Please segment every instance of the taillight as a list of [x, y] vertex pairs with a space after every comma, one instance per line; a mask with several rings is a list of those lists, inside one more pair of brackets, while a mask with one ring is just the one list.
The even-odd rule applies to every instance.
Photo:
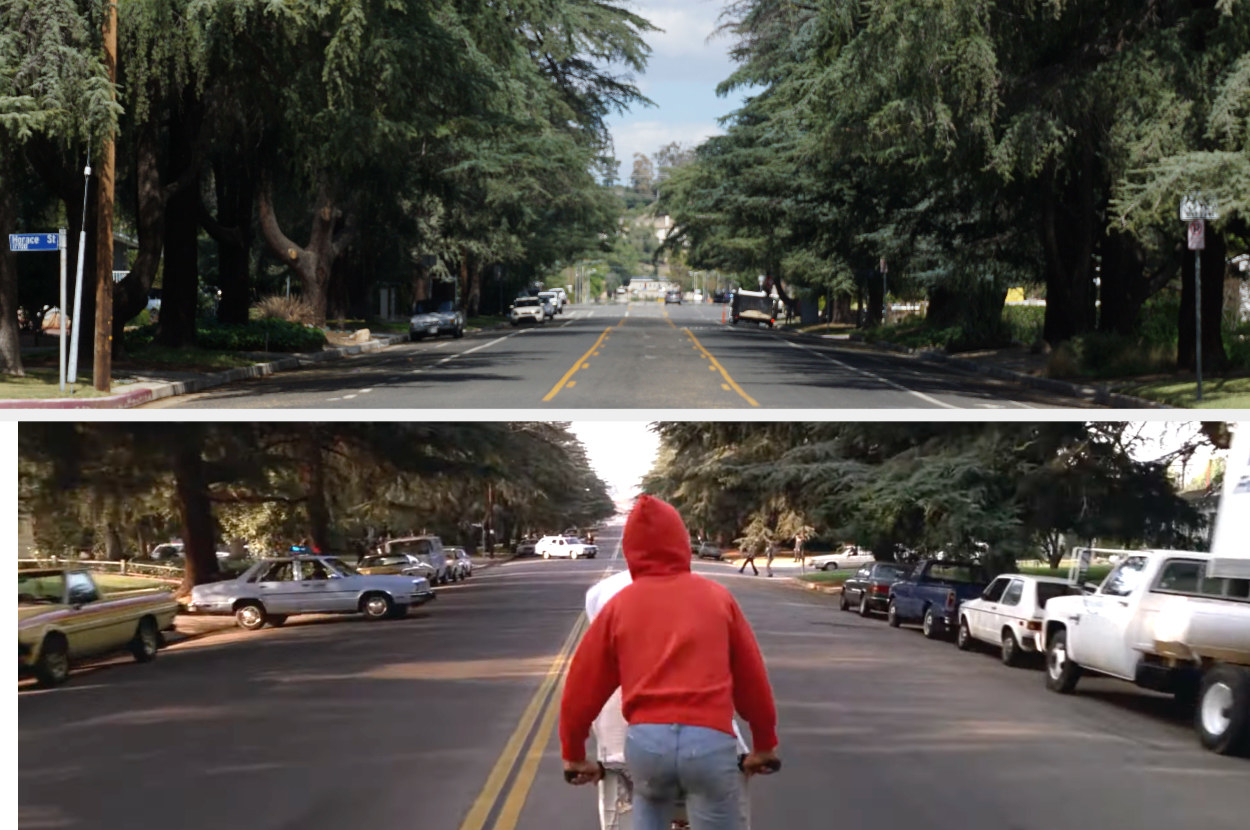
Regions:
[[875, 594], [879, 594], [884, 595], [888, 594], [889, 590], [889, 585], [876, 584], [871, 587], [871, 592]]
[[955, 607], [957, 598], [955, 591], [950, 591], [947, 596], [946, 605], [946, 609], [952, 609]]
[[1026, 623], [1027, 630], [1034, 631], [1041, 631], [1042, 626], [1040, 621], [1031, 620]]

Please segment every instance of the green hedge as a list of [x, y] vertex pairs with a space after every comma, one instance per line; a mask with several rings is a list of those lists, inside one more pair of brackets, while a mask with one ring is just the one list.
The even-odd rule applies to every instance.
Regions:
[[[224, 325], [200, 323], [197, 327], [197, 344], [201, 349], [219, 351], [242, 351], [299, 352], [320, 350], [327, 340], [322, 330], [297, 323], [274, 319], [254, 320], [242, 325]], [[147, 326], [126, 332], [126, 346], [128, 350], [140, 349], [154, 342], [156, 326]]]

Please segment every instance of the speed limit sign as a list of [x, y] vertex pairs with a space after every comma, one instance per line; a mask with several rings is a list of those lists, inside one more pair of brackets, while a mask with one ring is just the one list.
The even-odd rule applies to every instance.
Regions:
[[1197, 251], [1204, 250], [1205, 244], [1205, 221], [1200, 219], [1188, 223], [1188, 249]]

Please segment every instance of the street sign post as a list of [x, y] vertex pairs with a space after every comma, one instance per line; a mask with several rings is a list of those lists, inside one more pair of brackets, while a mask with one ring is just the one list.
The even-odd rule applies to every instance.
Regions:
[[60, 332], [60, 352], [59, 373], [60, 389], [64, 391], [66, 384], [66, 277], [67, 264], [66, 241], [66, 229], [61, 229], [55, 233], [22, 233], [9, 235], [9, 249], [14, 252], [39, 252], [60, 251], [60, 278], [59, 282], [60, 294], [59, 316]]
[[1202, 402], [1202, 355], [1201, 351], [1202, 333], [1201, 253], [1205, 246], [1205, 221], [1219, 218], [1218, 208], [1213, 201], [1205, 199], [1201, 193], [1183, 195], [1177, 212], [1180, 220], [1187, 223], [1188, 249], [1195, 251], [1195, 291], [1194, 295], [1196, 328], [1195, 333], [1195, 345], [1196, 395], [1197, 401]]

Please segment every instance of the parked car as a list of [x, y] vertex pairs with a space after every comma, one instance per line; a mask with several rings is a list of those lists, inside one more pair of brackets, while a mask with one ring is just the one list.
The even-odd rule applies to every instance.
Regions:
[[523, 538], [517, 545], [514, 553], [518, 556], [532, 556], [536, 555], [536, 550], [537, 540], [530, 538]]
[[313, 613], [359, 613], [371, 620], [404, 617], [411, 606], [423, 604], [436, 598], [429, 581], [424, 577], [360, 574], [336, 556], [299, 555], [264, 559], [233, 580], [194, 586], [186, 609], [192, 614], [233, 615], [240, 628], [255, 630], [267, 625], [281, 626], [290, 615]]
[[386, 541], [379, 546], [379, 553], [406, 553], [428, 563], [434, 568], [435, 574], [430, 584], [445, 584], [451, 580], [451, 568], [440, 537], [429, 535], [403, 537]]
[[772, 328], [775, 324], [776, 312], [775, 305], [772, 298], [764, 292], [760, 292], [738, 289], [731, 296], [731, 319], [735, 325], [741, 320], [752, 322]]
[[709, 540], [698, 541], [693, 539], [691, 545], [693, 555], [701, 559], [724, 560], [724, 554], [720, 547]]
[[540, 324], [545, 322], [546, 316], [543, 302], [538, 297], [519, 297], [509, 308], [509, 320], [512, 326], [516, 326], [524, 322]]
[[162, 590], [129, 591], [105, 598], [88, 571], [73, 569], [25, 569], [17, 573], [19, 676], [32, 675], [45, 687], [55, 686], [68, 679], [72, 663], [84, 658], [128, 650], [137, 662], [151, 662], [164, 642], [161, 632], [172, 628], [178, 606], [170, 592]]
[[552, 289], [556, 294], [558, 298], [560, 311], [562, 313], [563, 309], [568, 303], [567, 293], [563, 287], [557, 287]]
[[1002, 662], [1009, 666], [1019, 665], [1025, 655], [1042, 652], [1042, 626], [1045, 607], [1050, 600], [1075, 593], [1080, 595], [1081, 589], [1062, 578], [1014, 574], [996, 577], [979, 597], [963, 602], [960, 607], [956, 645], [963, 650], [970, 650], [979, 641], [999, 647]]
[[163, 562], [167, 562], [180, 560], [185, 556], [184, 547], [184, 543], [180, 542], [170, 543], [160, 544], [154, 547], [149, 556], [152, 561]]
[[679, 290], [671, 290], [666, 292], [665, 297], [665, 303], [666, 305], [671, 303], [682, 304], [682, 292]]
[[545, 559], [560, 557], [575, 559], [580, 558], [594, 558], [597, 554], [597, 547], [583, 542], [575, 536], [543, 536], [536, 545], [536, 554]]
[[920, 561], [905, 578], [896, 582], [890, 587], [887, 614], [889, 624], [894, 628], [906, 623], [920, 622], [925, 636], [931, 639], [940, 638], [955, 627], [960, 605], [965, 600], [980, 596], [990, 581], [982, 565], [951, 560], [942, 561], [929, 559]]
[[428, 561], [413, 554], [406, 553], [369, 554], [361, 558], [356, 568], [357, 572], [364, 575], [400, 575], [424, 577], [432, 584], [437, 581], [437, 569]]
[[450, 334], [457, 339], [463, 336], [465, 323], [463, 313], [455, 307], [455, 303], [451, 300], [436, 301], [432, 300], [424, 300], [416, 302], [410, 321], [409, 335], [411, 340], [416, 341], [428, 336], [436, 336], [440, 334]]
[[559, 295], [554, 291], [541, 291], [537, 296], [543, 301], [547, 311], [547, 316], [549, 319], [562, 312], [562, 306]]
[[904, 578], [909, 570], [909, 566], [903, 564], [890, 562], [874, 562], [860, 566], [858, 571], [844, 582], [839, 604], [842, 611], [855, 607], [861, 617], [867, 617], [876, 612], [884, 612], [888, 609], [890, 587], [896, 582]]
[[857, 568], [864, 563], [875, 561], [872, 552], [860, 548], [854, 545], [846, 545], [836, 552], [826, 554], [810, 555], [806, 557], [805, 564], [810, 567], [826, 571]]
[[1213, 578], [1206, 574], [1213, 554], [1189, 551], [1155, 550], [1126, 552], [1115, 569], [1086, 595], [1053, 598], [1045, 605], [1042, 631], [1046, 656], [1046, 687], [1058, 693], [1072, 693], [1083, 673], [1094, 672], [1132, 682], [1141, 687], [1176, 695], [1182, 699], [1196, 698], [1195, 727], [1203, 747], [1221, 754], [1250, 753], [1250, 578]]
[[445, 548], [445, 551], [453, 574], [452, 579], [455, 581], [466, 579], [472, 574], [472, 561], [466, 550], [460, 547]]

